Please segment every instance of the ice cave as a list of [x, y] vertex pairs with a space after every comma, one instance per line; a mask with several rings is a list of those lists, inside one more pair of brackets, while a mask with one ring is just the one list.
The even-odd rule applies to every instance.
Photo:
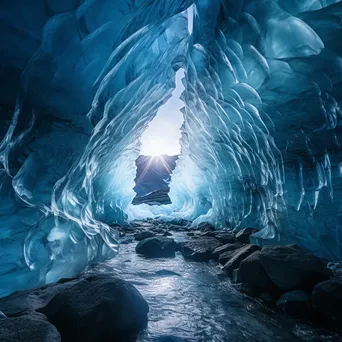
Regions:
[[[342, 0], [0, 0], [0, 259], [0, 342], [111, 342], [115, 341], [206, 342], [342, 341]], [[152, 163], [164, 169], [155, 172]]]

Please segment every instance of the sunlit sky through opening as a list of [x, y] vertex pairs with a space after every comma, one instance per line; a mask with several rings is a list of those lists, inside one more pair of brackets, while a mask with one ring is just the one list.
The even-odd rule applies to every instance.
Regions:
[[179, 140], [181, 136], [180, 128], [184, 120], [183, 115], [179, 110], [185, 105], [179, 98], [185, 88], [182, 83], [182, 79], [184, 76], [184, 71], [181, 69], [176, 72], [176, 87], [172, 94], [172, 96], [159, 110], [155, 118], [151, 122], [146, 130], [143, 134], [140, 140], [142, 145], [141, 146], [140, 155], [156, 156], [163, 155], [163, 154], [172, 156], [180, 154], [180, 144]]

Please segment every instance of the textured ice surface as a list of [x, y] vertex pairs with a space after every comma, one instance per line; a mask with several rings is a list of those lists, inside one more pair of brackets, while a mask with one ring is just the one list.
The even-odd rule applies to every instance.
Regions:
[[[212, 0], [184, 1], [134, 0], [36, 1], [29, 5], [25, 0], [5, 1], [0, 6], [0, 75], [2, 84], [6, 84], [0, 95], [1, 104], [0, 183], [1, 295], [20, 289], [55, 280], [78, 272], [87, 264], [113, 255], [117, 247], [116, 232], [110, 226], [134, 219], [160, 215], [166, 219], [181, 217], [199, 222], [208, 220], [219, 227], [227, 225], [233, 229], [248, 225], [261, 229], [254, 238], [260, 243], [295, 242], [330, 260], [341, 259], [342, 220], [341, 101], [342, 61], [341, 2], [336, 0], [276, 0], [272, 1]], [[130, 205], [134, 196], [135, 161], [139, 154], [139, 138], [162, 105], [169, 99], [175, 86], [175, 73], [180, 67], [184, 70], [184, 122], [181, 141], [182, 152], [172, 177], [170, 194], [172, 205], [156, 207]]]

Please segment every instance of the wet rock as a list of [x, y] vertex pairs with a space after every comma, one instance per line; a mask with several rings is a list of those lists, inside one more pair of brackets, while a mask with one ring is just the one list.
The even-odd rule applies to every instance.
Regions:
[[198, 238], [181, 244], [180, 250], [182, 254], [185, 259], [190, 259], [196, 261], [209, 261], [212, 257], [212, 253], [215, 249], [221, 245], [221, 242], [214, 238], [210, 237], [200, 237]]
[[203, 222], [198, 225], [197, 229], [201, 230], [202, 232], [215, 231], [215, 227], [209, 223], [207, 222]]
[[288, 245], [284, 246], [265, 246], [258, 256], [262, 265], [273, 283], [282, 290], [288, 290], [302, 289], [310, 292], [316, 284], [327, 279], [331, 276], [331, 271], [325, 267], [325, 263], [315, 256], [302, 250], [301, 248], [295, 245]]
[[235, 243], [237, 241], [233, 233], [226, 232], [222, 232], [215, 235], [216, 240], [217, 239], [221, 242], [225, 244], [230, 243]]
[[124, 280], [104, 275], [91, 275], [86, 277], [73, 286], [59, 293], [44, 307], [40, 310], [57, 329], [61, 335], [63, 342], [70, 342], [79, 341], [86, 342], [109, 341], [131, 341], [134, 336], [147, 325], [148, 304], [134, 286]]
[[136, 247], [136, 253], [137, 253], [146, 257], [154, 258], [163, 257], [175, 257], [175, 252], [177, 248], [177, 244], [175, 243], [174, 239], [163, 237], [151, 237], [140, 241]]
[[208, 237], [215, 237], [216, 233], [212, 231], [207, 231], [203, 233], [199, 236]]
[[141, 241], [148, 238], [154, 237], [156, 234], [150, 231], [142, 231], [140, 232], [139, 232], [135, 234], [134, 235], [135, 240], [140, 241]]
[[174, 219], [168, 222], [171, 223], [169, 224], [176, 226], [183, 227], [187, 227], [191, 225], [191, 221], [190, 221], [183, 219]]
[[250, 293], [254, 296], [258, 295], [265, 292], [275, 292], [275, 286], [270, 279], [261, 263], [260, 258], [260, 251], [256, 251], [256, 252], [250, 255], [241, 261], [238, 271], [239, 277], [240, 282], [244, 283], [250, 289]]
[[300, 317], [308, 315], [310, 310], [309, 299], [308, 295], [304, 292], [300, 290], [294, 290], [296, 291], [287, 292], [281, 295], [281, 296], [276, 303], [277, 307], [283, 310], [286, 314], [297, 317]]
[[[213, 254], [213, 259], [215, 260], [219, 260], [219, 257], [225, 253], [226, 252], [231, 252], [237, 249], [241, 248], [243, 246], [240, 242], [236, 242], [234, 243], [228, 243], [221, 246], [215, 249], [212, 254]], [[228, 257], [228, 259], [224, 259], [226, 260], [221, 262], [223, 262], [223, 264], [228, 261], [229, 258], [229, 255], [231, 255], [231, 253], [229, 254], [227, 253], [223, 258]]]
[[314, 308], [323, 313], [325, 317], [329, 319], [337, 322], [342, 323], [342, 279], [331, 279], [317, 284], [313, 290], [311, 298], [312, 304]]
[[261, 247], [254, 245], [247, 245], [243, 247], [234, 251], [232, 255], [229, 259], [224, 265], [223, 269], [227, 272], [228, 276], [231, 277], [235, 269], [239, 268], [241, 261], [248, 257], [249, 256], [253, 253], [261, 249], [259, 248]]
[[3, 342], [61, 342], [61, 337], [55, 326], [46, 321], [42, 320], [33, 319], [27, 316], [22, 316], [24, 317], [19, 317], [3, 319], [0, 320], [0, 341]]
[[342, 278], [342, 263], [341, 261], [339, 262], [330, 262], [328, 263], [328, 267], [332, 272], [334, 276], [335, 277]]
[[241, 230], [235, 235], [235, 236], [237, 240], [243, 243], [250, 244], [250, 236], [259, 230], [252, 228], [246, 228]]

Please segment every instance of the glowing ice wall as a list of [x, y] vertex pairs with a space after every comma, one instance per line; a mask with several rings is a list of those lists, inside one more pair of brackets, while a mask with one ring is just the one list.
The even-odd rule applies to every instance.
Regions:
[[[260, 243], [296, 242], [329, 259], [341, 259], [341, 204], [342, 174], [341, 157], [342, 35], [340, 26], [342, 3], [336, 0], [264, 0], [213, 0], [183, 1], [135, 0], [35, 1], [30, 5], [24, 0], [4, 0], [0, 12], [0, 77], [5, 89], [1, 92], [0, 195], [0, 236], [1, 278], [0, 295], [74, 274], [90, 263], [113, 255], [117, 246], [115, 224], [158, 214], [166, 218], [180, 217], [195, 220], [194, 224], [207, 220], [217, 225], [237, 228], [250, 225], [261, 230], [254, 238]], [[168, 100], [175, 86], [174, 77], [179, 67], [184, 70], [184, 122], [181, 141], [182, 154], [172, 177], [171, 192], [172, 206], [132, 208], [130, 204], [134, 196], [135, 160], [139, 153], [139, 138], [162, 104]]]

